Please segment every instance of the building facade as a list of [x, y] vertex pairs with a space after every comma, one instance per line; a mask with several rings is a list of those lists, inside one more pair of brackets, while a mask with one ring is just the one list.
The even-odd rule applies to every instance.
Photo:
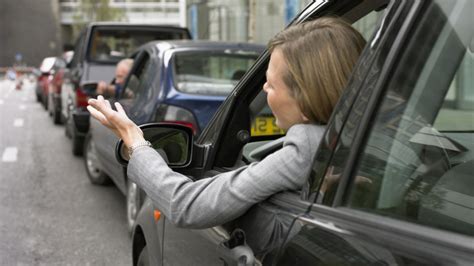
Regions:
[[0, 67], [19, 65], [39, 66], [44, 57], [58, 55], [62, 50], [59, 16], [58, 0], [2, 0], [0, 3]]

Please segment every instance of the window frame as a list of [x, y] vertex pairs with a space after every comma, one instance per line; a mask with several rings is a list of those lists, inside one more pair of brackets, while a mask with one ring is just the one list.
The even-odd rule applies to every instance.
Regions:
[[[461, 64], [464, 53], [456, 55], [459, 56], [453, 60], [447, 66], [451, 72], [446, 73], [446, 64], [442, 64], [443, 59], [450, 58], [456, 54], [447, 54], [446, 51], [452, 50], [448, 44], [457, 44], [453, 38], [447, 38], [447, 41], [443, 43], [441, 49], [435, 51], [438, 55], [434, 55], [430, 48], [434, 48], [439, 45], [438, 41], [439, 35], [431, 46], [426, 47], [429, 51], [423, 61], [423, 65], [414, 70], [421, 72], [408, 82], [414, 82], [413, 86], [409, 87], [409, 97], [407, 103], [411, 103], [415, 92], [421, 93], [417, 99], [422, 99], [425, 94], [434, 92], [425, 90], [431, 88], [434, 82], [438, 83], [442, 82], [441, 90], [447, 93], [449, 86]], [[379, 132], [375, 126], [379, 119], [374, 119], [378, 113], [377, 111], [383, 107], [385, 97], [393, 89], [394, 85], [399, 85], [394, 80], [401, 77], [394, 76], [388, 79], [386, 83], [382, 86], [378, 97], [375, 104], [371, 104], [372, 110], [365, 113], [365, 118], [370, 117], [371, 122], [367, 124], [359, 135], [361, 140], [357, 149], [357, 156], [345, 172], [349, 169], [351, 173], [344, 188], [344, 194], [336, 206], [344, 206], [344, 208], [352, 208], [348, 201], [352, 199], [353, 185], [355, 177], [360, 170], [361, 163], [365, 158], [367, 145], [373, 137], [372, 133]], [[423, 31], [429, 23], [423, 19], [422, 15], [419, 19], [415, 19], [416, 27], [414, 27], [415, 37], [398, 48], [404, 50], [402, 55], [396, 58], [397, 62], [391, 74], [395, 74], [403, 68], [405, 57], [413, 51], [415, 47], [409, 47], [418, 39], [424, 38], [424, 36], [420, 36], [418, 31]], [[386, 215], [395, 219], [422, 226], [448, 232], [454, 234], [463, 234], [452, 230], [448, 227], [436, 229], [435, 224], [429, 224], [421, 222], [417, 220], [410, 220], [408, 216], [395, 215], [395, 213], [387, 212]], [[370, 213], [380, 215], [385, 215], [377, 211], [379, 209], [372, 207], [366, 210], [362, 210], [360, 206], [355, 210], [359, 209], [364, 213]], [[442, 69], [446, 76], [440, 80], [432, 78], [439, 72], [432, 70]], [[447, 23], [442, 25], [443, 29], [450, 22], [454, 24], [454, 27], [458, 26], [458, 21], [453, 22], [449, 18], [454, 14], [449, 14], [450, 16], [446, 18]], [[425, 77], [425, 83], [419, 84], [421, 75], [427, 68], [429, 72]], [[443, 96], [438, 98], [440, 108], [445, 97], [444, 93]], [[377, 190], [376, 196], [381, 200], [381, 190]], [[410, 109], [419, 106], [410, 104], [407, 108]], [[392, 154], [390, 151], [386, 159], [391, 158]], [[453, 29], [448, 33], [450, 37], [454, 31]], [[430, 7], [428, 2], [426, 10]], [[435, 61], [431, 62], [433, 55]], [[428, 110], [429, 113], [436, 110]], [[401, 114], [405, 114], [406, 109]], [[384, 169], [388, 166], [384, 165]], [[385, 175], [382, 179], [386, 179]]]

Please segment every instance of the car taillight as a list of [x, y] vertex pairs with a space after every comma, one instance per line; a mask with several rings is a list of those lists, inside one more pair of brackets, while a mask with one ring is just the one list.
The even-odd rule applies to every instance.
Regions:
[[77, 88], [76, 91], [76, 107], [87, 107], [88, 103], [87, 104], [88, 98], [88, 96], [79, 88]]
[[198, 131], [198, 126], [194, 117], [192, 113], [184, 108], [168, 105], [161, 104], [158, 108], [156, 112], [155, 121], [158, 122], [167, 122], [179, 124], [190, 127], [195, 135]]

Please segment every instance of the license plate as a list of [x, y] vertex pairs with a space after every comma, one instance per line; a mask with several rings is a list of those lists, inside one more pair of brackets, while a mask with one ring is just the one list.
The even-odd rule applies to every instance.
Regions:
[[285, 134], [285, 131], [277, 126], [276, 122], [274, 117], [257, 117], [253, 122], [251, 128], [251, 136], [262, 136], [277, 135], [281, 135]]

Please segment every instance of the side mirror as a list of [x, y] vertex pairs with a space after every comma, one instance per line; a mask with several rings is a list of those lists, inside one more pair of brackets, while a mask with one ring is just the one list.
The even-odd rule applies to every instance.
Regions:
[[[152, 123], [139, 126], [142, 131], [145, 139], [149, 141], [154, 149], [164, 158], [170, 168], [182, 168], [188, 166], [190, 163], [192, 158], [193, 136], [193, 132], [191, 128], [183, 125], [164, 123]], [[117, 161], [124, 166], [127, 166], [129, 159], [128, 150], [125, 146], [122, 140], [119, 140], [116, 145], [115, 153]]]
[[98, 82], [86, 82], [81, 84], [82, 90], [85, 94], [89, 96], [94, 97], [96, 96], [96, 92], [98, 84]]

